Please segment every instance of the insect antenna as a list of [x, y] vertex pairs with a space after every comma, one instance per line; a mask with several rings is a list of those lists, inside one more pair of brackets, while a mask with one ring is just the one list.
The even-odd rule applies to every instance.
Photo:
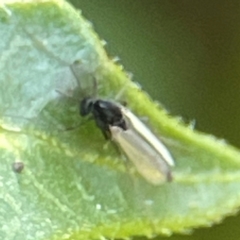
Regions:
[[75, 101], [79, 102], [79, 99], [78, 99], [63, 92], [57, 89], [55, 91], [61, 95], [65, 96]]

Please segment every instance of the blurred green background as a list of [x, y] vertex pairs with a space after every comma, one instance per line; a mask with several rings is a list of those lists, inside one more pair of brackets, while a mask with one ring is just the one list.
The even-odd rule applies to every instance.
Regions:
[[[125, 69], [133, 73], [135, 81], [139, 82], [142, 86], [155, 100], [159, 100], [172, 115], [182, 117], [185, 122], [196, 120], [196, 129], [215, 135], [240, 148], [239, 130], [240, 116], [240, 66], [240, 0], [229, 1], [205, 0], [200, 1], [184, 0], [153, 0], [149, 1], [145, 0], [132, 1], [126, 0], [117, 1], [109, 0], [71, 0], [70, 2], [76, 7], [82, 10], [84, 16], [93, 23], [95, 29], [101, 38], [106, 40], [108, 44], [106, 48], [110, 57], [119, 56]], [[240, 215], [236, 217], [229, 217], [222, 223], [211, 228], [204, 228], [196, 230], [189, 236], [173, 235], [171, 239], [194, 240], [192, 239], [217, 240], [226, 239], [231, 240], [240, 238]]]

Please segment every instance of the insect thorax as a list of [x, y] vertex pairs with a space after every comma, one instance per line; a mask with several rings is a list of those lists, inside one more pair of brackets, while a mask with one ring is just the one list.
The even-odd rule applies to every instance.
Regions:
[[117, 126], [125, 130], [127, 129], [127, 126], [122, 114], [121, 109], [116, 103], [110, 101], [102, 100], [96, 100], [93, 105], [92, 109], [92, 113], [95, 119], [98, 126], [102, 129], [106, 131], [109, 131], [109, 126]]

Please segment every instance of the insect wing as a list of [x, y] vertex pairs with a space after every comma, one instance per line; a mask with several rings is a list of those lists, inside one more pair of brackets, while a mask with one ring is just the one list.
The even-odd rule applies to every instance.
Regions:
[[174, 161], [171, 155], [168, 150], [165, 146], [146, 126], [142, 121], [140, 121], [138, 117], [134, 115], [131, 111], [123, 107], [121, 109], [122, 113], [127, 120], [132, 126], [132, 128], [146, 140], [162, 157], [162, 159], [166, 161], [170, 166], [174, 166]]
[[162, 184], [163, 182], [171, 180], [171, 171], [169, 166], [163, 158], [156, 152], [154, 148], [153, 148], [140, 136], [132, 129], [125, 130], [125, 131], [118, 127], [114, 126], [110, 126], [110, 129], [113, 141], [115, 141], [120, 147], [129, 159], [134, 165], [139, 173], [150, 183], [156, 185]]

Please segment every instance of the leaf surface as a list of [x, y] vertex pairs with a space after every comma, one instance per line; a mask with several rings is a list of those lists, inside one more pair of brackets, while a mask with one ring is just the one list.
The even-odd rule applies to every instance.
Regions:
[[[0, 52], [0, 110], [1, 114], [0, 125], [0, 147], [1, 157], [0, 180], [1, 187], [0, 196], [0, 218], [1, 226], [0, 233], [1, 239], [35, 239], [97, 239], [101, 237], [118, 238], [139, 235], [153, 236], [157, 234], [169, 235], [173, 232], [185, 232], [193, 228], [210, 225], [219, 221], [226, 216], [235, 213], [239, 206], [240, 184], [240, 155], [237, 150], [214, 137], [195, 132], [188, 126], [184, 126], [180, 121], [167, 115], [165, 111], [130, 80], [128, 75], [105, 54], [102, 43], [92, 29], [91, 24], [69, 5], [62, 1], [27, 1], [2, 4], [0, 11], [0, 29], [1, 33]], [[120, 99], [127, 102], [130, 109], [138, 116], [148, 118], [147, 124], [166, 145], [176, 161], [176, 166], [173, 170], [174, 181], [158, 187], [149, 184], [135, 172], [129, 171], [125, 159], [119, 152], [114, 145], [105, 141], [100, 131], [93, 122], [80, 117], [76, 99], [83, 97], [82, 86], [85, 90], [85, 94], [92, 94], [93, 77], [98, 80], [98, 96], [108, 99], [114, 99], [121, 90]], [[12, 171], [12, 164], [20, 160], [25, 166], [21, 174]], [[77, 78], [73, 76], [69, 66], [78, 61]], [[67, 95], [75, 97], [70, 99]]]

